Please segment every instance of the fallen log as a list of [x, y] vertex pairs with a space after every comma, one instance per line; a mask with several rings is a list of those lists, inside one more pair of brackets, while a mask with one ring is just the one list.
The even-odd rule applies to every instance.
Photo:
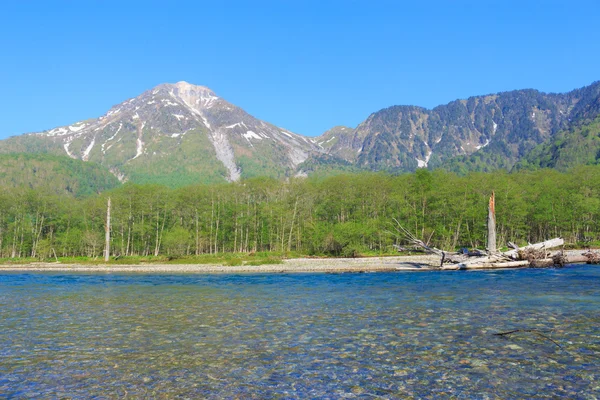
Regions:
[[[487, 255], [483, 255], [480, 251], [469, 252], [464, 249], [460, 252], [449, 252], [432, 247], [416, 237], [406, 229], [394, 218], [396, 232], [397, 237], [402, 237], [410, 243], [423, 249], [424, 252], [440, 256], [440, 269], [449, 270], [488, 269], [517, 268], [533, 266], [543, 266], [562, 265], [572, 262], [564, 257], [563, 253], [554, 256], [546, 250], [564, 245], [564, 239], [556, 238], [519, 248], [518, 246], [509, 241], [509, 245], [512, 249], [502, 253], [498, 252], [495, 247], [495, 209], [493, 193], [490, 202], [488, 220], [489, 224], [488, 239]], [[600, 262], [600, 256], [592, 257]], [[575, 258], [573, 262], [583, 262]]]
[[566, 257], [585, 257], [587, 261], [580, 261], [585, 262], [592, 264], [596, 264], [600, 263], [600, 251], [587, 249], [585, 250], [571, 250], [565, 251]]
[[524, 260], [520, 261], [496, 262], [465, 263], [453, 264], [445, 265], [440, 269], [445, 270], [480, 270], [497, 269], [520, 268], [527, 267], [530, 265], [529, 261]]
[[501, 253], [504, 256], [514, 259], [518, 259], [519, 255], [519, 252], [526, 251], [530, 249], [533, 250], [539, 250], [556, 248], [564, 245], [564, 239], [560, 238], [555, 238], [543, 242], [532, 244], [516, 249], [511, 250]]
[[557, 266], [563, 266], [569, 264], [580, 264], [591, 263], [589, 257], [585, 255], [566, 255], [556, 254], [551, 258], [547, 258], [535, 260], [531, 260], [531, 266], [534, 267], [539, 268]]
[[542, 268], [555, 266], [555, 260], [552, 258], [543, 258], [545, 259], [532, 260], [530, 263], [532, 267], [537, 268]]
[[484, 256], [482, 257], [473, 257], [465, 261], [458, 263], [462, 266], [467, 266], [473, 264], [482, 264], [486, 263], [503, 262], [510, 261], [512, 260], [502, 255], [497, 253], [498, 254]]
[[588, 257], [584, 255], [575, 255], [571, 256], [564, 256], [564, 264], [570, 264], [585, 263], [589, 263], [589, 261], [590, 261]]

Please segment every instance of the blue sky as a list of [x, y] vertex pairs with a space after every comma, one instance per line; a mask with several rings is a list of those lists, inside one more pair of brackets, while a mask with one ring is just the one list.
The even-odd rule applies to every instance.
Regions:
[[182, 80], [212, 88], [217, 94], [259, 118], [304, 135], [315, 136], [336, 125], [356, 126], [373, 112], [392, 105], [409, 104], [431, 108], [458, 98], [523, 88], [533, 88], [548, 92], [564, 92], [600, 80], [600, 3], [596, 1], [351, 1], [308, 1], [294, 0], [266, 1], [114, 1], [110, 0], [66, 1], [5, 0], [0, 7], [0, 72], [4, 94], [0, 98], [0, 138], [27, 132], [43, 130], [104, 114], [110, 107], [162, 83]]

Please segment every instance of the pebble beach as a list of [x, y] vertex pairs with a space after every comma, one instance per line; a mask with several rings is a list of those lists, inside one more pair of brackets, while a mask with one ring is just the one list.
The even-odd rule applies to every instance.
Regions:
[[118, 264], [98, 264], [94, 265], [53, 263], [37, 263], [0, 265], [0, 271], [63, 272], [105, 272], [156, 273], [295, 273], [304, 273], [315, 272], [332, 273], [355, 272], [384, 272], [404, 270], [409, 271], [427, 270], [439, 264], [439, 257], [434, 255], [419, 255], [416, 256], [374, 257], [358, 258], [299, 258], [283, 260], [283, 264], [249, 265], [233, 266], [198, 264], [138, 264], [134, 265]]

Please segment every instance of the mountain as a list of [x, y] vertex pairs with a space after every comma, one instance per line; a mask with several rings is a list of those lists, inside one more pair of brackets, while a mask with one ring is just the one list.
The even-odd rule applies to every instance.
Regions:
[[474, 170], [510, 169], [533, 149], [566, 129], [591, 120], [600, 114], [600, 82], [563, 94], [548, 94], [533, 90], [520, 90], [489, 95], [472, 97], [466, 100], [457, 100], [430, 110], [414, 106], [393, 106], [372, 114], [354, 130], [342, 130], [335, 128], [316, 139], [317, 143], [333, 143], [324, 148], [327, 154], [340, 158], [358, 167], [372, 170], [411, 171], [421, 167], [442, 167], [459, 172]]
[[0, 152], [38, 152], [67, 155], [71, 158], [98, 163], [106, 167], [122, 181], [130, 180], [139, 183], [153, 182], [176, 186], [202, 182], [236, 181], [242, 177], [265, 176], [281, 178], [295, 174], [296, 167], [312, 154], [322, 152], [319, 146], [310, 139], [257, 119], [238, 107], [217, 96], [208, 88], [183, 82], [172, 84], [163, 84], [111, 108], [107, 113], [100, 117], [37, 133], [16, 136], [0, 142]]
[[544, 93], [532, 89], [511, 91], [458, 100], [430, 109], [414, 106], [394, 106], [375, 112], [355, 128], [336, 126], [317, 138], [308, 138], [260, 120], [218, 96], [206, 87], [180, 82], [174, 84], [163, 84], [113, 107], [104, 116], [40, 132], [17, 136], [0, 141], [0, 153], [48, 153], [101, 164], [121, 180], [139, 183], [161, 183], [172, 187], [198, 183], [224, 182], [260, 176], [276, 178], [314, 174], [324, 176], [363, 170], [398, 172], [414, 171], [419, 168], [442, 168], [460, 173], [546, 166], [562, 168], [581, 163], [597, 163], [600, 148], [596, 136], [600, 114], [600, 82], [563, 94]]
[[0, 187], [7, 188], [24, 188], [41, 189], [56, 193], [65, 193], [79, 197], [97, 193], [114, 188], [120, 185], [118, 179], [106, 169], [95, 163], [84, 162], [66, 157], [47, 154], [32, 154], [14, 153], [12, 154], [0, 154]]
[[[331, 150], [335, 147], [340, 149], [344, 149], [351, 148], [350, 143], [345, 142], [353, 130], [354, 129], [346, 126], [336, 126], [327, 131], [323, 134], [317, 138], [316, 142], [324, 151], [328, 153], [332, 153]], [[350, 158], [349, 156], [344, 157], [344, 154], [340, 153], [336, 153], [336, 156], [343, 158]]]

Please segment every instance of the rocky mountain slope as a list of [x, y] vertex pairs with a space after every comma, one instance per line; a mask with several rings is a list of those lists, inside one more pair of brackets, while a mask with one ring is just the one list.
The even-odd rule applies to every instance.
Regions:
[[569, 129], [559, 132], [555, 136], [536, 147], [524, 157], [515, 167], [521, 169], [551, 168], [563, 171], [578, 165], [600, 165], [600, 117], [592, 122], [570, 127]]
[[343, 159], [361, 168], [373, 170], [412, 171], [420, 167], [443, 167], [460, 171], [504, 168], [510, 169], [535, 147], [554, 137], [557, 133], [595, 118], [600, 112], [600, 81], [589, 86], [563, 94], [548, 94], [533, 90], [520, 90], [470, 98], [466, 100], [457, 100], [430, 110], [413, 106], [393, 106], [372, 114], [354, 130], [333, 129], [316, 139], [317, 143], [333, 143], [324, 149], [329, 154]]
[[122, 181], [165, 184], [173, 187], [197, 183], [223, 182], [258, 176], [281, 178], [297, 175], [319, 174], [324, 175], [365, 170], [381, 170], [393, 172], [413, 171], [419, 168], [443, 168], [461, 173], [473, 170], [484, 171], [528, 167], [566, 167], [580, 163], [598, 163], [600, 151], [597, 135], [600, 112], [600, 82], [563, 94], [548, 94], [533, 90], [520, 90], [457, 100], [430, 110], [414, 106], [394, 106], [375, 112], [355, 128], [337, 126], [317, 138], [308, 138], [259, 120], [218, 96], [208, 88], [181, 82], [174, 84], [164, 84], [113, 107], [103, 116], [42, 132], [16, 136], [0, 142], [0, 153], [48, 153], [100, 164], [108, 169]]
[[294, 174], [297, 166], [311, 154], [321, 152], [321, 148], [310, 139], [257, 119], [237, 107], [218, 97], [208, 88], [183, 82], [164, 84], [113, 107], [104, 115], [96, 119], [84, 121], [38, 133], [16, 136], [0, 142], [0, 152], [44, 152], [67, 155], [72, 158], [98, 163], [107, 167], [122, 181], [131, 180], [140, 183], [149, 182], [162, 183], [174, 186], [202, 182], [235, 181], [241, 177], [266, 176], [280, 178]]

